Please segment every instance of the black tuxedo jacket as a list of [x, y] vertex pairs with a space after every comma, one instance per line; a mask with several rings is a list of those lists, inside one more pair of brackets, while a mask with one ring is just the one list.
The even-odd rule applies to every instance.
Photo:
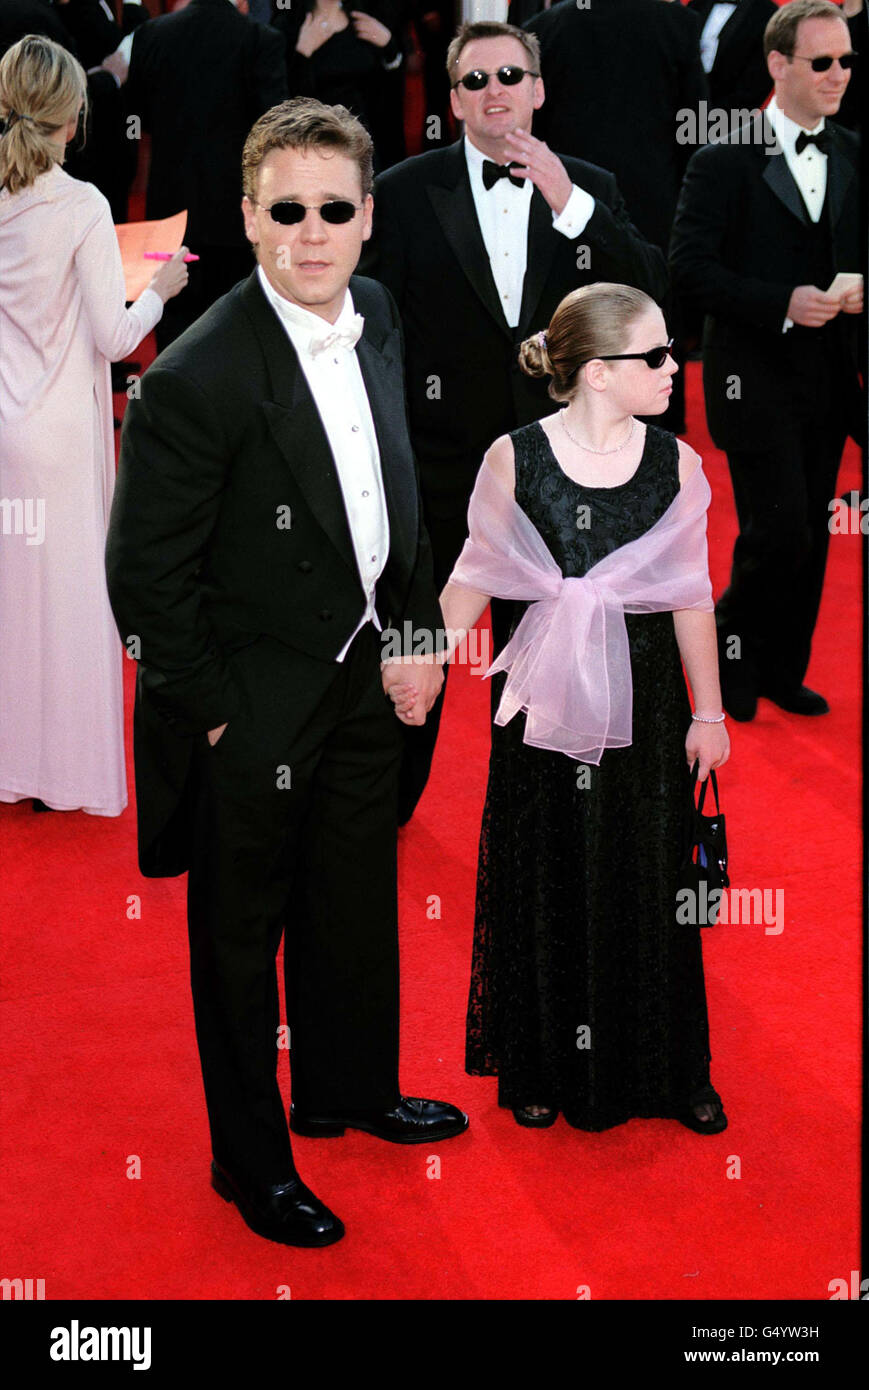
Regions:
[[[671, 267], [675, 288], [707, 317], [704, 332], [704, 383], [708, 424], [715, 443], [723, 449], [754, 448], [773, 438], [781, 426], [782, 412], [826, 407], [827, 403], [811, 401], [812, 378], [801, 372], [794, 345], [811, 346], [803, 330], [781, 333], [791, 294], [795, 287], [811, 282], [808, 214], [783, 154], [766, 153], [774, 138], [766, 116], [760, 115], [750, 123], [753, 144], [744, 142], [749, 130], [740, 128], [727, 142], [710, 145], [697, 152], [689, 163], [672, 234]], [[863, 270], [858, 139], [854, 134], [826, 121], [833, 144], [828, 159], [826, 198], [832, 227], [834, 272]], [[835, 320], [831, 346], [841, 356], [842, 385], [852, 411], [856, 401], [858, 316], [840, 314]], [[763, 122], [766, 146], [758, 123]]]
[[[421, 467], [426, 504], [433, 516], [456, 516], [465, 508], [483, 454], [496, 437], [553, 410], [544, 382], [524, 375], [518, 365], [518, 343], [532, 332], [546, 328], [558, 303], [572, 289], [599, 280], [630, 283], [658, 299], [666, 292], [667, 278], [663, 255], [633, 227], [612, 174], [576, 158], [563, 160], [572, 181], [594, 196], [596, 209], [579, 239], [571, 240], [552, 228], [552, 210], [535, 189], [529, 213], [527, 267], [518, 329], [510, 328], [504, 317], [474, 205], [462, 139], [451, 146], [414, 157], [380, 175], [375, 184], [374, 234], [364, 253], [363, 267], [389, 287], [398, 305], [405, 334], [408, 396], [412, 438]], [[589, 249], [589, 267], [576, 263], [582, 245]]]
[[590, 160], [613, 172], [638, 229], [666, 253], [681, 178], [693, 148], [677, 143], [678, 111], [698, 108], [700, 101], [708, 98], [708, 86], [699, 55], [700, 25], [682, 5], [661, 0], [594, 0], [586, 9], [578, 9], [573, 0], [563, 0], [524, 25], [539, 38], [546, 101], [535, 114], [534, 132], [553, 149]]
[[224, 0], [191, 0], [185, 9], [150, 20], [136, 29], [125, 91], [128, 111], [141, 117], [143, 129], [151, 135], [151, 158], [146, 197], [146, 219], [161, 219], [188, 208], [186, 241], [194, 245], [244, 246], [245, 240], [241, 203], [241, 154], [250, 127], [267, 109], [287, 98], [284, 40], [277, 30], [249, 19]]
[[[721, 30], [714, 63], [708, 75], [710, 105], [718, 109], [750, 111], [761, 107], [773, 88], [763, 51], [763, 34], [769, 20], [778, 7], [770, 0], [738, 0], [737, 7]], [[702, 30], [716, 0], [688, 0], [686, 8], [695, 14]]]
[[[299, 654], [299, 718], [310, 718], [324, 680], [334, 675], [336, 658], [364, 613], [365, 602], [334, 458], [297, 355], [253, 271], [163, 352], [141, 380], [141, 399], [129, 402], [124, 420], [118, 477], [106, 549], [109, 594], [121, 637], [138, 639], [139, 665], [134, 723], [140, 866], [146, 875], [178, 874], [187, 867], [186, 810], [190, 793], [192, 739], [231, 719], [240, 703], [227, 659], [234, 651], [266, 634]], [[377, 433], [390, 533], [390, 551], [375, 596], [382, 626], [410, 624], [436, 632], [441, 623], [404, 408], [400, 330], [394, 305], [383, 287], [358, 276], [349, 281], [355, 307], [366, 318], [357, 353]]]

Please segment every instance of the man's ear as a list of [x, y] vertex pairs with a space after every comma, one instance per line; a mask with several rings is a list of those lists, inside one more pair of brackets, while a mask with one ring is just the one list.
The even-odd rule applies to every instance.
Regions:
[[244, 222], [246, 235], [252, 244], [256, 245], [258, 241], [256, 230], [254, 207], [247, 195], [243, 195], [241, 206]]
[[461, 107], [461, 99], [456, 88], [450, 88], [450, 104], [453, 115], [457, 121], [463, 121], [464, 119]]
[[772, 50], [767, 56], [767, 67], [770, 75], [774, 82], [782, 79], [789, 65], [789, 62], [786, 56], [777, 50]]
[[542, 78], [538, 78], [534, 80], [533, 101], [533, 109], [538, 110], [543, 105], [545, 98], [545, 90]]
[[372, 224], [374, 205], [373, 195], [369, 193], [363, 200], [363, 204], [362, 211], [363, 215], [362, 224], [363, 225], [362, 236], [363, 241], [370, 239], [372, 232]]

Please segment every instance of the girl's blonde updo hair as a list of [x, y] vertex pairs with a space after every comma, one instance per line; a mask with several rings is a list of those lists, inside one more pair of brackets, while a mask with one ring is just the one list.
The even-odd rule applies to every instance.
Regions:
[[550, 396], [557, 401], [568, 401], [576, 390], [578, 370], [582, 364], [596, 357], [617, 354], [623, 351], [633, 322], [651, 308], [657, 307], [654, 300], [639, 289], [617, 283], [597, 282], [572, 291], [558, 305], [547, 330], [533, 335], [522, 342], [519, 352], [519, 366], [528, 375], [535, 377], [553, 376], [548, 388]]
[[55, 162], [62, 163], [63, 153], [51, 137], [76, 116], [79, 104], [83, 102], [85, 119], [87, 115], [87, 80], [84, 70], [74, 57], [58, 43], [42, 36], [27, 35], [9, 49], [0, 61], [0, 115], [5, 127], [0, 137], [0, 186], [13, 194], [28, 187]]

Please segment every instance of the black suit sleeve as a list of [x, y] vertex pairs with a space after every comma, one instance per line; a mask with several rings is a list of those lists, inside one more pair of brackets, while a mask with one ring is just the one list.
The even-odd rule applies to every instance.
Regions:
[[701, 312], [755, 327], [781, 331], [794, 285], [746, 276], [726, 262], [725, 249], [734, 228], [739, 227], [747, 215], [738, 162], [741, 153], [737, 146], [713, 145], [696, 152], [689, 163], [679, 200], [671, 239], [670, 260], [674, 288]]
[[395, 199], [391, 198], [388, 191], [390, 181], [384, 175], [375, 180], [373, 192], [374, 196], [373, 231], [372, 236], [364, 245], [357, 273], [376, 279], [388, 289], [400, 312], [404, 309], [406, 273], [405, 236]]
[[270, 108], [286, 100], [289, 94], [287, 79], [286, 55], [284, 35], [272, 27], [252, 21], [250, 85], [251, 83], [251, 120], [255, 121]]
[[[709, 102], [709, 83], [701, 61], [699, 45], [702, 28], [696, 16], [685, 9], [673, 15], [681, 21], [682, 33], [677, 62], [677, 85], [676, 108], [677, 112], [689, 109], [699, 114], [701, 102]], [[680, 176], [684, 174], [684, 170], [693, 151], [689, 145], [683, 145], [676, 142], [675, 146]]]
[[[646, 240], [632, 222], [614, 176], [607, 172], [601, 194], [595, 194], [595, 210], [576, 242], [589, 244], [592, 275], [597, 280], [611, 280], [641, 289], [660, 302], [668, 291], [668, 277], [665, 257], [659, 248]], [[583, 186], [581, 176], [575, 177], [567, 165], [574, 183]]]
[[199, 573], [218, 513], [231, 457], [219, 426], [217, 409], [195, 384], [176, 371], [155, 365], [142, 378], [140, 399], [130, 401], [124, 419], [118, 477], [109, 528], [106, 556], [109, 598], [122, 639], [139, 638], [140, 680], [154, 707], [182, 734], [195, 735], [226, 722], [238, 709], [237, 695], [204, 613]]

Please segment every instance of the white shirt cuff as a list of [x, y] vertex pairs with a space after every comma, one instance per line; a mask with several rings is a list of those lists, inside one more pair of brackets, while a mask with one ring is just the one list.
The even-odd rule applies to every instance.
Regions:
[[572, 191], [564, 208], [558, 216], [553, 215], [553, 228], [568, 238], [573, 239], [581, 234], [594, 213], [595, 205], [594, 197], [576, 185], [572, 185]]
[[794, 321], [787, 317], [786, 317], [783, 324], [782, 333], [786, 333], [790, 327], [794, 326]]

